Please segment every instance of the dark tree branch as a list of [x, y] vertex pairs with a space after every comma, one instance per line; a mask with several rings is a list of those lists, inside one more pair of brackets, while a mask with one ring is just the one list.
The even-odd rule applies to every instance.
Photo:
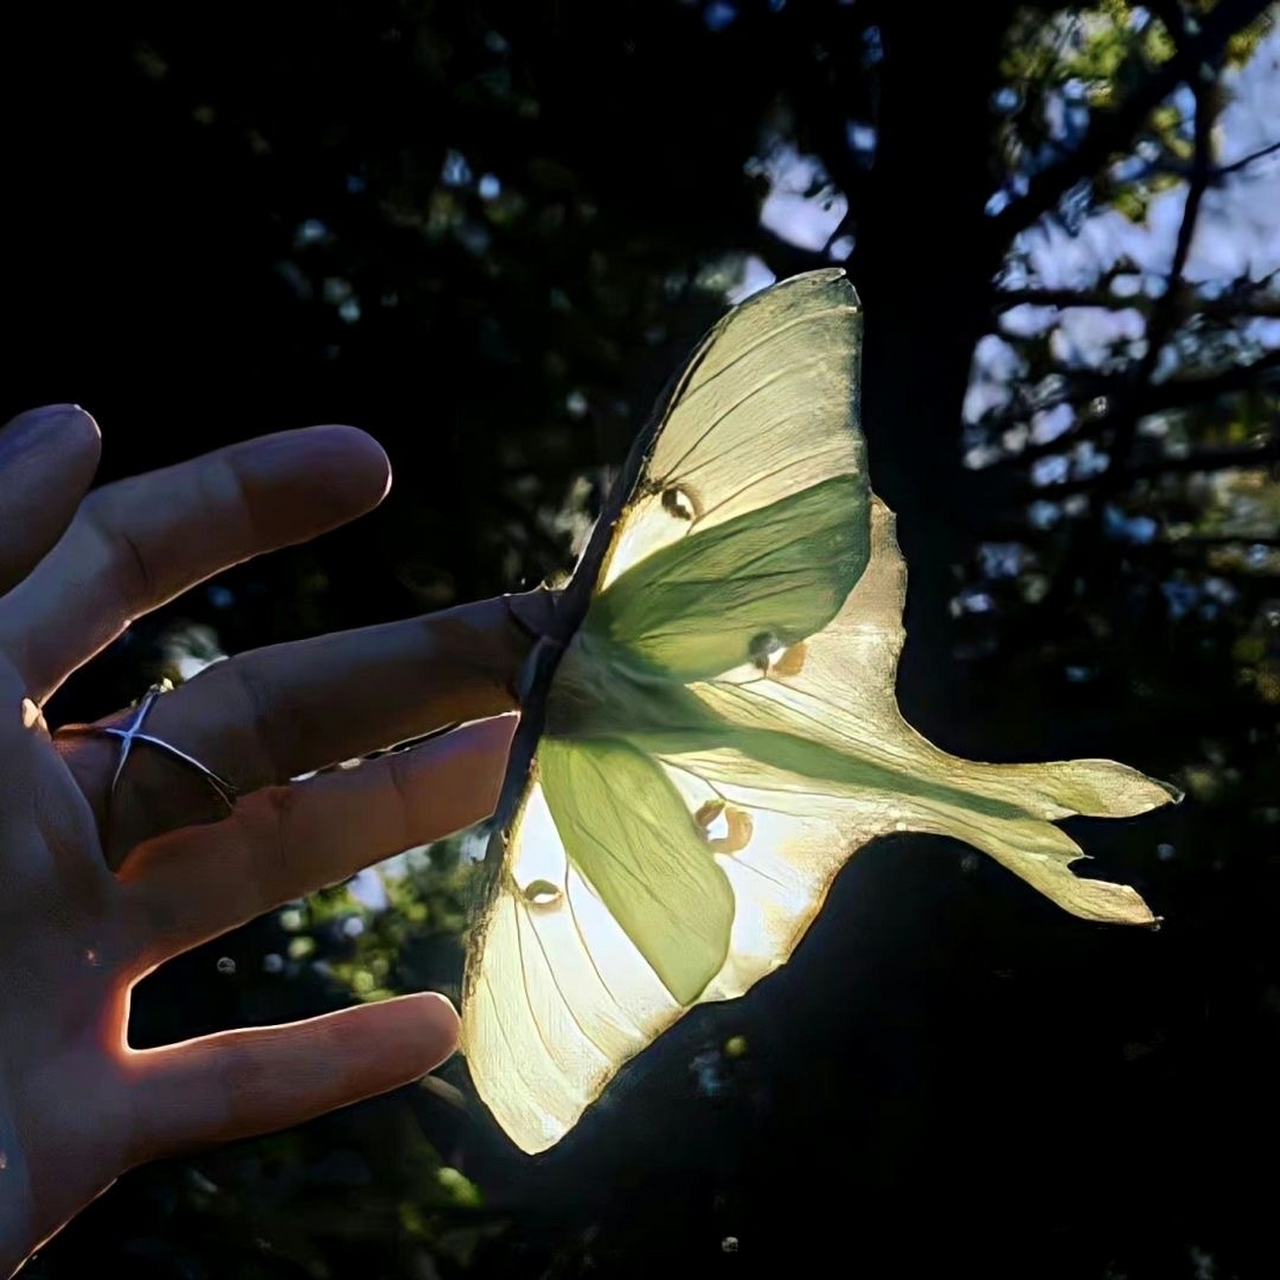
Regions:
[[[1146, 349], [1132, 371], [1119, 380], [1110, 394], [1111, 408], [1065, 439], [1059, 439], [1012, 456], [1006, 465], [1024, 466], [1040, 457], [1057, 454], [1083, 440], [1112, 435], [1107, 467], [1101, 476], [1055, 488], [1065, 492], [1091, 490], [1105, 496], [1134, 476], [1127, 464], [1141, 418], [1160, 409], [1188, 405], [1207, 394], [1212, 397], [1237, 389], [1234, 379], [1244, 376], [1248, 386], [1254, 376], [1276, 366], [1280, 352], [1272, 352], [1261, 360], [1196, 384], [1178, 380], [1154, 385], [1151, 380], [1162, 349], [1175, 330], [1184, 311], [1183, 275], [1198, 222], [1200, 206], [1212, 172], [1210, 162], [1213, 125], [1215, 121], [1213, 83], [1203, 72], [1195, 77], [1195, 145], [1193, 168], [1170, 267], [1168, 288], [1150, 307], [1146, 328]], [[1094, 396], [1109, 394], [1104, 386], [1077, 380], [1076, 392]]]
[[1151, 112], [1183, 82], [1196, 82], [1203, 65], [1216, 65], [1229, 38], [1255, 19], [1267, 6], [1267, 0], [1223, 0], [1203, 19], [1197, 36], [1182, 41], [1171, 59], [1152, 72], [1146, 83], [1111, 112], [1099, 115], [1073, 153], [1031, 177], [1027, 194], [1013, 201], [990, 221], [992, 235], [1003, 244], [1054, 207], [1071, 187], [1101, 170], [1112, 154], [1126, 146], [1142, 126]]
[[781, 278], [832, 264], [823, 251], [807, 249], [785, 240], [769, 228], [757, 224], [751, 233], [756, 251]]
[[[1140, 360], [1122, 378], [1105, 380], [1087, 375], [1073, 379], [1073, 398], [1107, 396], [1111, 408], [1079, 426], [1071, 435], [1028, 448], [994, 465], [998, 468], [1023, 467], [1041, 458], [1059, 454], [1082, 441], [1111, 437], [1107, 468], [1102, 475], [1053, 487], [1059, 493], [1094, 491], [1103, 497], [1142, 473], [1126, 465], [1135, 443], [1138, 423], [1144, 416], [1163, 409], [1187, 406], [1250, 386], [1280, 363], [1280, 353], [1273, 352], [1250, 365], [1236, 367], [1216, 377], [1192, 382], [1176, 380], [1154, 385], [1151, 380], [1163, 348], [1186, 317], [1199, 311], [1209, 314], [1221, 305], [1221, 315], [1233, 315], [1235, 299], [1224, 298], [1201, 304], [1184, 288], [1183, 276], [1194, 238], [1204, 193], [1220, 171], [1211, 166], [1213, 124], [1216, 118], [1214, 86], [1207, 63], [1199, 62], [1192, 81], [1195, 93], [1194, 150], [1183, 214], [1176, 239], [1165, 292], [1155, 300], [1115, 298], [1105, 287], [1080, 295], [1065, 291], [1007, 291], [994, 297], [997, 314], [1023, 301], [1060, 307], [1090, 305], [1121, 309], [1131, 305], [1146, 313], [1146, 348]], [[1012, 423], [1027, 418], [1025, 409], [1007, 416]], [[1183, 469], [1186, 459], [1170, 460], [1169, 470]]]
[[1009, 290], [998, 290], [992, 298], [992, 308], [997, 318], [1005, 312], [1020, 305], [1046, 306], [1063, 309], [1074, 307], [1101, 307], [1113, 309], [1124, 309], [1132, 307], [1144, 308], [1150, 305], [1150, 299], [1142, 296], [1126, 298], [1117, 295], [1104, 288], [1080, 290], [1060, 289], [1022, 288]]
[[1171, 475], [1218, 472], [1235, 468], [1252, 468], [1273, 463], [1280, 458], [1280, 442], [1273, 439], [1253, 446], [1200, 450], [1184, 456], [1170, 456], [1126, 467], [1122, 470], [1113, 468], [1103, 475], [1075, 479], [1056, 484], [1028, 487], [1018, 497], [1024, 502], [1038, 498], [1050, 500], [1079, 493], [1085, 493], [1105, 497], [1115, 490], [1138, 480]]
[[[1045, 457], [1061, 454], [1080, 442], [1102, 438], [1130, 417], [1135, 424], [1149, 414], [1211, 402], [1218, 397], [1269, 385], [1280, 370], [1280, 352], [1280, 348], [1248, 364], [1235, 365], [1213, 377], [1192, 379], [1174, 379], [1146, 386], [1135, 393], [1130, 392], [1125, 380], [1109, 379], [1092, 375], [1075, 383], [1072, 395], [1054, 403], [1065, 403], [1070, 399], [1110, 395], [1124, 403], [1088, 421], [1074, 431], [1042, 444], [1034, 445], [996, 461], [980, 472], [988, 472], [1024, 466]], [[1023, 408], [983, 424], [995, 430], [1025, 422], [1032, 410]]]
[[1242, 545], [1270, 547], [1280, 547], [1280, 535], [1249, 534], [1237, 533], [1235, 534], [1196, 535], [1167, 539], [1167, 545], [1179, 547], [1211, 549], [1215, 548], [1238, 547]]
[[[998, 292], [994, 295], [992, 309], [997, 320], [1005, 312], [1021, 305], [1027, 305], [1065, 309], [1075, 307], [1098, 307], [1116, 310], [1134, 309], [1147, 314], [1156, 300], [1144, 295], [1125, 297], [1100, 288], [1081, 290], [1025, 288]], [[1251, 292], [1244, 295], [1229, 293], [1217, 298], [1186, 298], [1178, 308], [1181, 317], [1200, 314], [1219, 319], [1280, 316], [1280, 298], [1264, 291], [1262, 297], [1252, 298]]]
[[1268, 385], [1274, 380], [1271, 375], [1280, 369], [1280, 348], [1250, 363], [1234, 365], [1221, 373], [1207, 378], [1185, 379], [1172, 379], [1148, 386], [1133, 400], [1139, 416], [1170, 409], [1204, 403], [1220, 396], [1247, 390], [1259, 385]]
[[1258, 445], [1200, 450], [1183, 456], [1168, 456], [1151, 462], [1132, 465], [1119, 474], [1124, 482], [1170, 474], [1211, 473], [1234, 468], [1251, 468], [1272, 463], [1280, 457], [1280, 442], [1269, 440]]
[[[1162, 176], [1186, 178], [1191, 174], [1194, 165], [1164, 159], [1153, 162], [1127, 178], [1126, 183], [1135, 183]], [[1214, 168], [1209, 175], [1209, 186], [1220, 186], [1223, 179], [1243, 170], [1257, 161], [1280, 150], [1280, 141], [1268, 145], [1235, 161]]]
[[1153, 306], [1146, 325], [1146, 349], [1133, 372], [1131, 392], [1120, 397], [1119, 411], [1110, 459], [1112, 469], [1118, 473], [1126, 464], [1132, 447], [1141, 413], [1136, 404], [1148, 389], [1162, 349], [1175, 330], [1179, 319], [1179, 301], [1183, 288], [1183, 275], [1199, 219], [1199, 211], [1209, 180], [1212, 149], [1212, 130], [1216, 115], [1213, 105], [1214, 78], [1203, 68], [1195, 78], [1194, 154], [1193, 167], [1170, 268], [1168, 288]]
[[1211, 175], [1211, 183], [1216, 183], [1222, 178], [1243, 170], [1257, 161], [1280, 150], [1280, 139], [1236, 161], [1215, 169]]

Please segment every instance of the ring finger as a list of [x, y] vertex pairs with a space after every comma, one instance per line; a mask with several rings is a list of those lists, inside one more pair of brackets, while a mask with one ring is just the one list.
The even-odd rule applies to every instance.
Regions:
[[131, 857], [121, 876], [132, 966], [138, 976], [169, 958], [248, 921], [285, 902], [346, 879], [361, 868], [413, 846], [442, 838], [488, 816], [496, 802], [515, 718], [504, 715], [456, 730], [421, 746], [291, 786], [267, 788], [246, 799], [226, 821], [170, 833], [145, 844]]

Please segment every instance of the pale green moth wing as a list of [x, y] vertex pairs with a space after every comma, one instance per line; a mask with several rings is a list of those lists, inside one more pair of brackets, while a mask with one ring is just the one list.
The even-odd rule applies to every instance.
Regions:
[[933, 747], [901, 719], [894, 694], [906, 576], [888, 510], [869, 492], [857, 415], [860, 316], [854, 291], [840, 270], [796, 277], [753, 297], [718, 324], [686, 367], [636, 466], [628, 499], [578, 572], [591, 574], [555, 664], [536, 657], [523, 766], [513, 751], [517, 802], [491, 848], [489, 898], [470, 940], [463, 1003], [463, 1047], [477, 1091], [518, 1146], [536, 1153], [561, 1139], [617, 1071], [697, 1002], [736, 997], [790, 956], [849, 856], [874, 836], [904, 829], [951, 835], [982, 849], [1069, 911], [1093, 920], [1150, 924], [1153, 916], [1132, 888], [1076, 877], [1068, 867], [1082, 852], [1052, 821], [1076, 813], [1123, 817], [1175, 799], [1173, 790], [1107, 760], [999, 767], [962, 761]]
[[548, 735], [538, 751], [538, 769], [567, 858], [578, 869], [669, 992], [682, 1006], [694, 1002], [725, 961], [734, 913], [734, 898], [729, 884], [666, 770], [654, 759], [619, 738], [586, 743]]
[[695, 518], [686, 537], [660, 547], [620, 576], [593, 601], [582, 630], [617, 643], [630, 660], [670, 679], [685, 682], [717, 676], [754, 654], [762, 663], [769, 653], [807, 638], [831, 620], [864, 570], [869, 553], [869, 492], [862, 476], [843, 473], [704, 530]]

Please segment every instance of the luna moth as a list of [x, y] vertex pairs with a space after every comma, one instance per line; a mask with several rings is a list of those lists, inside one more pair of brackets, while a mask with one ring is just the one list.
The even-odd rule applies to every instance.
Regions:
[[621, 1067], [699, 1002], [734, 999], [787, 960], [818, 913], [838, 871], [868, 841], [895, 830], [943, 834], [974, 845], [1072, 914], [1093, 921], [1152, 925], [1154, 915], [1132, 887], [1077, 877], [1069, 866], [1084, 853], [1053, 821], [1077, 814], [1123, 818], [1179, 798], [1173, 788], [1107, 759], [1001, 766], [963, 761], [933, 746], [901, 717], [895, 694], [906, 580], [891, 513], [871, 490], [859, 413], [862, 307], [843, 270], [799, 274], [751, 297], [721, 318], [673, 380], [635, 446], [521, 679], [521, 716], [485, 862], [483, 904], [469, 938], [462, 1002], [462, 1046], [475, 1089], [514, 1143], [531, 1154], [558, 1143]]

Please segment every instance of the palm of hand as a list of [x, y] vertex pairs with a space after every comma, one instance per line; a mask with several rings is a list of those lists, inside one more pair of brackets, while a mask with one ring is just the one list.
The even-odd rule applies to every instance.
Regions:
[[127, 1147], [137, 1126], [130, 1113], [136, 1094], [126, 1042], [129, 970], [120, 960], [128, 952], [125, 899], [103, 856], [92, 811], [28, 701], [24, 704], [16, 671], [0, 661], [0, 696], [8, 707], [25, 706], [22, 721], [3, 726], [4, 769], [0, 782], [0, 831], [5, 889], [0, 905], [0, 926], [7, 979], [0, 991], [0, 1044], [3, 1048], [3, 1074], [0, 1078], [0, 1152], [6, 1186], [5, 1233], [14, 1242], [39, 1242], [134, 1161]]

